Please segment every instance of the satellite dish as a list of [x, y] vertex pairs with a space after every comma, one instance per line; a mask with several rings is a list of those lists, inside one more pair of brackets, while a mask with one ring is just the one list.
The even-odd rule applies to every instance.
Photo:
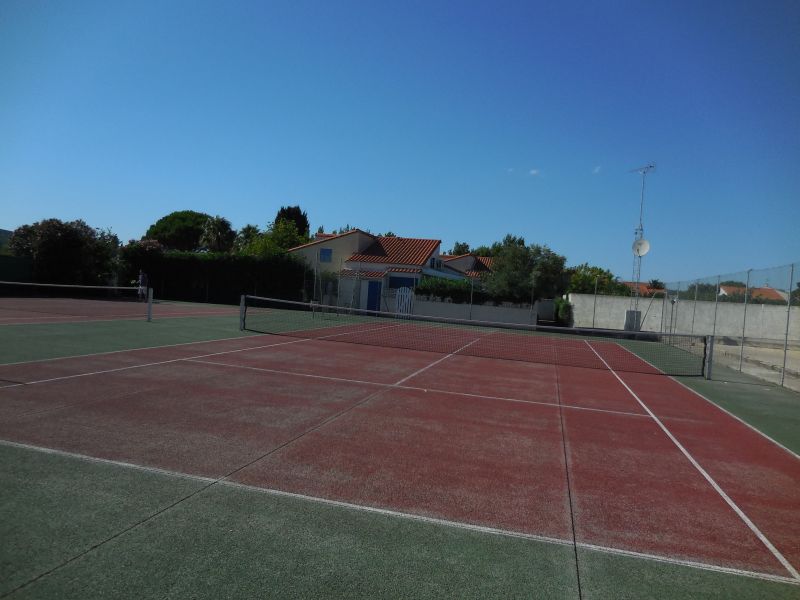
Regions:
[[632, 249], [635, 256], [641, 257], [645, 255], [649, 252], [650, 248], [649, 242], [645, 239], [639, 239], [634, 242]]

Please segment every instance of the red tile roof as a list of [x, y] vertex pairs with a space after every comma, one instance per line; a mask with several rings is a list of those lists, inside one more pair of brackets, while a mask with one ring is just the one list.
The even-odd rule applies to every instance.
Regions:
[[720, 285], [720, 293], [724, 295], [744, 295], [747, 288], [743, 286], [725, 285]]
[[483, 264], [486, 268], [491, 269], [493, 265], [493, 261], [494, 261], [493, 257], [477, 256], [476, 255], [476, 260]]
[[393, 237], [376, 237], [374, 243], [362, 252], [354, 254], [349, 258], [347, 262], [361, 262], [406, 264], [424, 266], [428, 260], [441, 243], [439, 240]]
[[[650, 296], [654, 294], [659, 293], [663, 294], [666, 290], [659, 288], [650, 288], [648, 284], [639, 282], [641, 283], [638, 284], [639, 296]], [[636, 283], [634, 282], [623, 281], [622, 283], [631, 289], [632, 293], [636, 288]]]
[[450, 255], [446, 255], [442, 257], [443, 262], [447, 263], [456, 259], [467, 257], [472, 257], [473, 259], [472, 268], [463, 272], [469, 277], [474, 278], [480, 277], [492, 271], [493, 258], [491, 257], [476, 256], [470, 253], [456, 256]]
[[756, 288], [751, 288], [751, 297], [756, 298], [767, 300], [772, 300], [786, 302], [787, 298], [773, 288], [767, 287], [760, 287]]
[[421, 273], [422, 269], [420, 268], [412, 268], [396, 267], [388, 268], [388, 272], [393, 273]]
[[362, 270], [342, 269], [340, 273], [342, 277], [350, 277], [354, 278], [358, 277], [364, 279], [383, 279], [388, 273], [384, 271], [370, 271]]
[[448, 261], [464, 257], [465, 256], [469, 256], [469, 253], [465, 254], [459, 255], [440, 255], [440, 258], [444, 261]]

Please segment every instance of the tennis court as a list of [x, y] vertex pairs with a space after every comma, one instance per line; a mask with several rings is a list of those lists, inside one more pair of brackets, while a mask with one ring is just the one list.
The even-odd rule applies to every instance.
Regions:
[[[60, 308], [46, 306], [13, 325], [3, 320], [8, 359], [0, 367], [0, 452], [4, 466], [4, 548], [1, 597], [183, 597], [258, 596], [618, 598], [661, 597], [800, 598], [800, 460], [797, 454], [692, 390], [677, 376], [702, 377], [707, 356], [701, 340], [571, 335], [485, 324], [397, 318], [254, 300], [244, 314], [230, 307], [177, 305], [153, 320], [104, 318], [83, 301], [86, 322], [53, 322]], [[63, 340], [78, 333], [85, 339], [73, 356]]]

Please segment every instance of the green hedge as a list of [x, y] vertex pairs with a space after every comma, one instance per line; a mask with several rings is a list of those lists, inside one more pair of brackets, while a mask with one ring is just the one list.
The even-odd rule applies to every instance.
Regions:
[[415, 294], [434, 297], [444, 301], [448, 299], [454, 303], [469, 303], [471, 294], [472, 294], [472, 300], [474, 304], [482, 304], [493, 299], [490, 295], [483, 290], [479, 281], [476, 281], [473, 286], [469, 280], [453, 280], [435, 277], [424, 277], [415, 288]]
[[0, 281], [12, 281], [29, 282], [33, 281], [33, 260], [28, 257], [22, 257], [7, 255], [0, 255]]
[[139, 247], [123, 250], [123, 268], [121, 281], [135, 285], [139, 269], [147, 273], [155, 298], [162, 299], [230, 304], [238, 304], [241, 294], [248, 294], [297, 300], [302, 298], [306, 270], [303, 264], [296, 259], [283, 255], [265, 258], [217, 253], [165, 252]]

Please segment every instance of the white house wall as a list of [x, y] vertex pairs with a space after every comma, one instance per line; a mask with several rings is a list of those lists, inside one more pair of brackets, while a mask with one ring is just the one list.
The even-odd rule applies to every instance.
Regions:
[[[338, 272], [346, 263], [347, 258], [366, 249], [374, 241], [372, 237], [358, 232], [324, 241], [292, 251], [294, 255], [302, 257], [311, 268], [317, 265], [322, 272]], [[318, 256], [319, 250], [324, 248], [332, 250], [331, 262], [318, 263]]]

